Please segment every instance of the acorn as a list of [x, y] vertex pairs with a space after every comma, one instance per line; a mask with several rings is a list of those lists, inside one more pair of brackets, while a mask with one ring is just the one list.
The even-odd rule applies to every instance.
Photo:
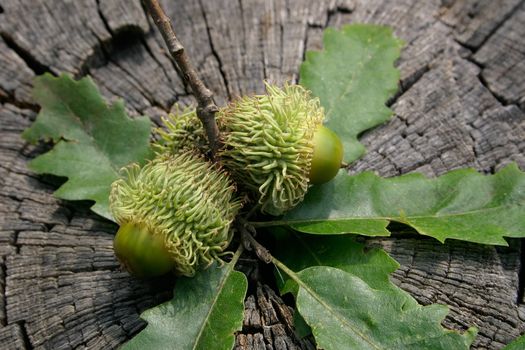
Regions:
[[337, 135], [322, 125], [324, 118], [324, 111], [318, 98], [312, 97], [309, 91], [298, 85], [286, 85], [282, 88], [266, 83], [266, 95], [244, 96], [218, 111], [217, 120], [224, 145], [219, 153], [222, 164], [229, 170], [238, 184], [251, 192], [261, 206], [261, 211], [273, 215], [280, 215], [292, 208], [302, 201], [311, 183], [324, 183], [336, 175], [341, 165], [343, 153], [343, 147]]
[[110, 209], [114, 218], [120, 226], [114, 241], [115, 254], [123, 266], [130, 272], [139, 277], [148, 277], [160, 275], [172, 270], [178, 275], [193, 276], [197, 271], [210, 265], [215, 261], [220, 261], [233, 236], [231, 225], [242, 204], [235, 196], [236, 189], [225, 172], [192, 151], [185, 151], [177, 154], [163, 153], [142, 167], [136, 164], [124, 168], [123, 177], [112, 184], [110, 196]]
[[198, 118], [195, 108], [191, 107], [181, 107], [176, 103], [173, 112], [161, 118], [163, 127], [155, 129], [155, 133], [157, 136], [157, 140], [153, 145], [154, 149], [159, 153], [170, 153], [174, 154], [185, 151], [192, 150], [196, 150], [202, 154], [206, 154], [209, 148], [201, 121]]

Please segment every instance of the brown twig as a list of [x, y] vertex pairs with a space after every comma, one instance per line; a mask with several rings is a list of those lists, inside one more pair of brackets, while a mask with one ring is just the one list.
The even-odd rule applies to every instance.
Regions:
[[212, 159], [220, 145], [220, 137], [218, 128], [215, 119], [215, 114], [219, 110], [213, 100], [213, 94], [205, 85], [199, 77], [188, 56], [185, 52], [184, 47], [178, 39], [174, 31], [170, 20], [157, 0], [143, 0], [146, 6], [150, 15], [161, 33], [171, 55], [175, 61], [182, 74], [183, 78], [189, 85], [197, 101], [197, 114], [204, 127], [209, 143]]
[[[215, 119], [215, 114], [219, 110], [213, 100], [213, 94], [205, 85], [198, 75], [185, 52], [184, 47], [178, 39], [174, 31], [170, 20], [160, 5], [158, 0], [143, 0], [151, 17], [161, 33], [169, 51], [176, 63], [184, 79], [190, 86], [198, 104], [197, 110], [197, 114], [204, 127], [210, 145], [211, 157], [213, 158], [220, 145], [220, 137], [218, 128]], [[272, 257], [267, 249], [254, 239], [255, 228], [244, 219], [239, 219], [235, 222], [241, 235], [242, 244], [247, 250], [254, 251], [258, 258], [267, 263], [272, 262]]]
[[253, 251], [260, 260], [268, 264], [268, 263], [272, 262], [272, 256], [268, 250], [256, 240], [253, 236], [256, 232], [254, 227], [250, 225], [247, 221], [239, 217], [236, 222], [237, 230], [240, 231], [242, 244], [247, 251]]

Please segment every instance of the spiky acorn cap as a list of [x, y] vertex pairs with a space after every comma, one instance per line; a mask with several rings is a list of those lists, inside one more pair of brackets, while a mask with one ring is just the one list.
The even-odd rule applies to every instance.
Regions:
[[200, 153], [205, 154], [208, 150], [208, 145], [202, 124], [198, 118], [195, 108], [191, 107], [181, 107], [175, 104], [174, 111], [167, 116], [162, 118], [163, 127], [155, 129], [158, 140], [153, 145], [155, 149], [158, 153], [169, 153], [174, 154], [190, 150], [197, 149]]
[[235, 199], [235, 188], [225, 173], [209, 162], [191, 152], [184, 152], [176, 155], [166, 153], [157, 155], [155, 159], [143, 166], [133, 165], [124, 169], [125, 176], [112, 184], [110, 199], [110, 209], [116, 221], [121, 225], [132, 223], [136, 227], [145, 227], [149, 234], [162, 238], [165, 246], [174, 262], [176, 274], [191, 276], [200, 268], [208, 266], [215, 260], [220, 260], [221, 253], [229, 244], [233, 235], [230, 226], [241, 206], [240, 200]]
[[318, 98], [312, 97], [309, 92], [299, 85], [286, 85], [281, 88], [266, 83], [267, 94], [240, 98], [219, 111], [217, 118], [224, 145], [219, 154], [224, 165], [233, 175], [238, 184], [246, 187], [255, 194], [263, 212], [275, 215], [279, 215], [292, 208], [302, 200], [308, 188], [310, 166], [314, 149], [313, 137], [317, 128], [322, 124], [324, 113]]

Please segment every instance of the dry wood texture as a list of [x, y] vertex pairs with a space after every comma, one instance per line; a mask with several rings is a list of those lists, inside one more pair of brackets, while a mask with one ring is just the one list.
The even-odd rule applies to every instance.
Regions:
[[[21, 141], [20, 134], [35, 117], [35, 106], [29, 93], [33, 77], [44, 72], [69, 72], [77, 76], [90, 74], [108, 99], [123, 97], [131, 114], [147, 114], [155, 120], [177, 101], [187, 105], [193, 101], [165, 50], [163, 41], [137, 0], [0, 0], [0, 343], [2, 349], [44, 348], [51, 349], [86, 348], [116, 348], [145, 325], [137, 316], [142, 310], [170, 297], [171, 281], [140, 282], [121, 272], [110, 248], [115, 227], [90, 213], [84, 203], [65, 203], [52, 197], [57, 179], [36, 176], [28, 171], [25, 163], [43, 150]], [[161, 1], [204, 82], [214, 91], [218, 106], [241, 94], [263, 91], [263, 78], [277, 83], [298, 78], [298, 68], [307, 49], [320, 49], [323, 28], [354, 22], [389, 24], [407, 44], [398, 63], [402, 73], [401, 90], [390, 103], [395, 113], [392, 121], [362, 136], [369, 153], [349, 169], [353, 172], [370, 169], [388, 177], [416, 170], [434, 176], [455, 168], [470, 166], [489, 173], [514, 160], [525, 170], [525, 1], [517, 0], [396, 0], [321, 1], [317, 0], [210, 0], [192, 1]], [[443, 245], [429, 239], [398, 237], [370, 240], [370, 244], [382, 246], [403, 264], [392, 279], [424, 304], [438, 302], [450, 305], [451, 312], [444, 325], [460, 330], [474, 324], [481, 330], [473, 348], [498, 349], [525, 331], [524, 284], [522, 244], [516, 239], [506, 249], [454, 242]], [[290, 331], [290, 311], [269, 288], [255, 283], [256, 278], [251, 280], [243, 332], [237, 336], [237, 349], [311, 349], [309, 342], [299, 342]]]

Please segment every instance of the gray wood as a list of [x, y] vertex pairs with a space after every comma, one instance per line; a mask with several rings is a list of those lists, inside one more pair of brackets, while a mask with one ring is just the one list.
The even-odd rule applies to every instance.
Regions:
[[525, 65], [523, 58], [523, 37], [525, 34], [525, 5], [523, 1], [500, 27], [474, 55], [473, 59], [480, 64], [483, 68], [481, 76], [486, 83], [489, 89], [506, 104], [519, 104], [523, 109], [525, 105]]
[[[131, 115], [145, 114], [156, 120], [176, 102], [189, 105], [193, 100], [164, 49], [164, 44], [138, 0], [71, 1], [49, 0], [0, 0], [0, 345], [7, 349], [39, 348], [52, 349], [85, 348], [116, 348], [145, 326], [138, 316], [141, 311], [171, 297], [170, 279], [141, 282], [121, 272], [110, 248], [115, 226], [89, 213], [87, 203], [67, 203], [52, 197], [57, 179], [33, 175], [27, 168], [26, 162], [45, 150], [45, 146], [27, 145], [19, 136], [35, 117], [36, 107], [30, 97], [31, 82], [36, 74], [68, 72], [76, 76], [90, 74], [108, 99], [123, 98]], [[388, 24], [407, 44], [397, 65], [401, 71], [401, 90], [389, 103], [396, 114], [391, 121], [362, 135], [369, 153], [350, 167], [351, 173], [370, 169], [388, 177], [418, 170], [432, 177], [456, 168], [471, 166], [489, 174], [514, 160], [525, 170], [525, 25], [525, 1], [455, 0], [348, 0], [199, 1], [163, 1], [176, 31], [220, 105], [243, 94], [263, 92], [263, 79], [278, 83], [298, 80], [298, 68], [306, 50], [321, 49], [323, 28], [357, 22]], [[402, 235], [391, 238], [369, 240], [369, 245], [385, 247], [402, 265], [391, 279], [424, 304], [439, 302], [449, 305], [451, 311], [443, 325], [460, 331], [473, 324], [480, 330], [473, 349], [498, 349], [525, 331], [521, 241], [513, 240], [508, 248], [449, 242], [443, 245], [431, 239]], [[266, 284], [263, 275], [255, 273], [247, 299], [243, 331], [236, 338], [236, 349], [311, 349], [310, 340], [299, 341], [291, 330], [291, 310]], [[257, 270], [256, 262], [247, 263]]]

